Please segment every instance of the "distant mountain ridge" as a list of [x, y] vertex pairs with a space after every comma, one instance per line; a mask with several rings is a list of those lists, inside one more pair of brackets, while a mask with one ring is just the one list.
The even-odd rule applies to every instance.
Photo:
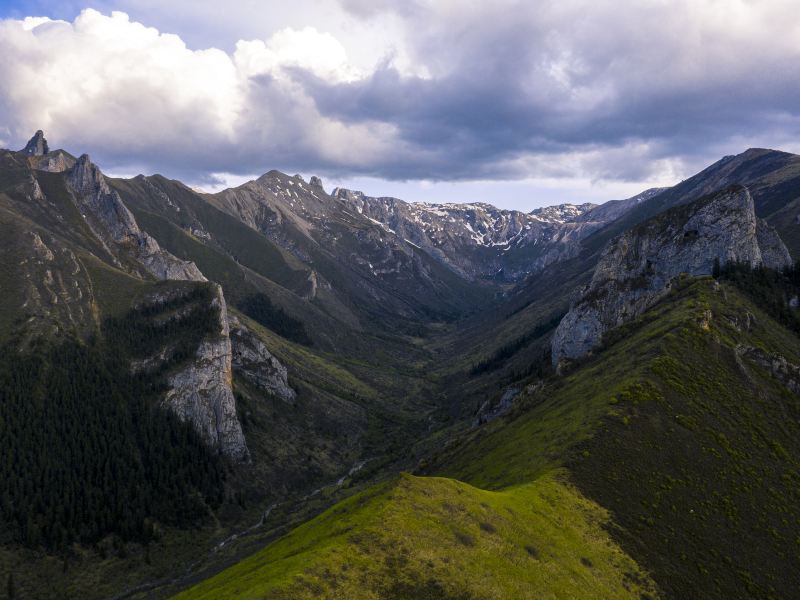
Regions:
[[552, 264], [574, 256], [579, 252], [579, 240], [623, 215], [626, 210], [653, 196], [657, 190], [649, 190], [626, 201], [614, 201], [614, 208], [585, 203], [580, 205], [564, 204], [539, 208], [527, 213], [521, 211], [500, 209], [488, 203], [446, 204], [410, 203], [396, 198], [367, 196], [362, 192], [337, 187], [330, 195], [347, 203], [352, 209], [386, 228], [408, 242], [423, 249], [462, 276], [470, 280], [492, 279], [509, 282], [515, 282]]

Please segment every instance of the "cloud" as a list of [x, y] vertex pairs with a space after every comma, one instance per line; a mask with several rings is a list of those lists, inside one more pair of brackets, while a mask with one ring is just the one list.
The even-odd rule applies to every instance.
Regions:
[[102, 156], [111, 169], [128, 170], [138, 166], [145, 170], [166, 170], [196, 179], [211, 171], [258, 172], [276, 164], [301, 167], [326, 166], [347, 168], [351, 161], [373, 162], [389, 150], [382, 141], [388, 125], [347, 124], [320, 115], [313, 101], [294, 80], [292, 73], [298, 69], [330, 82], [341, 82], [357, 77], [357, 70], [347, 63], [345, 51], [335, 38], [312, 28], [280, 30], [266, 40], [240, 41], [232, 55], [217, 49], [189, 50], [180, 38], [131, 21], [125, 13], [114, 12], [109, 16], [86, 9], [72, 23], [39, 18], [0, 22], [0, 75], [5, 83], [2, 98], [3, 121], [20, 141], [38, 127], [46, 130], [52, 141], [80, 151], [87, 149]]
[[[34, 129], [45, 129], [52, 143], [78, 152], [89, 151], [109, 170], [159, 172], [196, 182], [215, 181], [211, 173], [251, 174], [274, 168], [336, 176], [441, 181], [549, 178], [648, 182], [683, 177], [710, 161], [754, 144], [797, 149], [800, 130], [800, 30], [792, 1], [700, 0], [625, 2], [564, 0], [554, 4], [503, 0], [490, 4], [450, 0], [422, 0], [406, 3], [325, 0], [316, 14], [305, 0], [298, 0], [296, 13], [282, 7], [289, 26], [275, 26], [262, 38], [239, 39], [226, 50], [187, 46], [183, 39], [137, 22], [124, 13], [85, 10], [70, 22], [37, 17], [0, 21], [0, 138], [23, 143]], [[184, 9], [209, 20], [196, 25], [193, 39], [222, 19], [228, 31], [238, 22], [250, 33], [245, 6], [234, 3], [226, 15], [219, 12], [218, 3], [169, 2], [170, 19]], [[154, 21], [164, 18], [163, 4], [147, 1]]]

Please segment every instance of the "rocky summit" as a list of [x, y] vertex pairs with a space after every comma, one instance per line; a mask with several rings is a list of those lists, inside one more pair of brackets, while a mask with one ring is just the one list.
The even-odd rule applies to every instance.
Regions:
[[236, 187], [208, 195], [162, 175], [111, 178], [87, 155], [51, 149], [40, 130], [21, 151], [0, 150], [0, 440], [0, 532], [0, 573], [17, 597], [46, 598], [529, 598], [674, 598], [793, 597], [800, 583], [797, 575], [800, 335], [800, 156], [754, 149], [721, 160], [677, 185], [597, 205], [580, 201], [521, 212], [479, 203], [430, 204], [324, 187], [322, 180], [272, 171]]
[[788, 250], [774, 229], [756, 216], [752, 196], [746, 187], [734, 186], [710, 196], [667, 211], [637, 226], [612, 240], [603, 252], [589, 284], [556, 329], [552, 342], [552, 362], [557, 365], [564, 359], [578, 359], [600, 344], [604, 333], [640, 315], [671, 290], [675, 278], [683, 275], [694, 276], [711, 275], [714, 268], [732, 262], [781, 270], [792, 265], [792, 260]]
[[28, 156], [42, 156], [49, 153], [48, 145], [42, 130], [39, 129], [20, 152]]

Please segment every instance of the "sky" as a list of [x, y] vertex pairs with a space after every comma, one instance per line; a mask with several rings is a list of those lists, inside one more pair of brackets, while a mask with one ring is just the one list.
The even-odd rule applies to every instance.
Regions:
[[328, 191], [337, 185], [414, 201], [487, 202], [521, 211], [563, 202], [598, 202], [629, 197], [649, 187], [673, 185], [722, 157], [758, 146], [800, 152], [800, 5], [799, 0], [560, 0], [556, 2], [436, 0], [299, 0], [275, 2], [248, 0], [58, 0], [0, 0], [0, 147], [21, 148], [36, 129], [43, 129], [51, 146], [91, 155], [106, 173], [123, 176], [160, 173], [209, 192], [241, 183], [272, 169], [322, 177]]

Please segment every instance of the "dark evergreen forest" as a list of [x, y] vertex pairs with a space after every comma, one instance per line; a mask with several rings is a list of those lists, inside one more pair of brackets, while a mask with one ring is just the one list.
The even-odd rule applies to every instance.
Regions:
[[749, 296], [761, 308], [782, 324], [796, 333], [800, 333], [800, 312], [796, 305], [792, 307], [792, 300], [796, 302], [800, 292], [800, 261], [793, 266], [780, 271], [761, 267], [754, 268], [745, 263], [731, 262], [721, 266], [717, 261], [714, 266], [713, 273], [715, 278], [730, 282]]
[[[21, 354], [12, 343], [3, 348], [0, 360], [0, 440], [0, 542], [59, 550], [75, 542], [91, 544], [112, 533], [121, 539], [147, 543], [155, 534], [157, 523], [186, 528], [201, 523], [222, 500], [225, 467], [220, 457], [206, 446], [192, 428], [159, 406], [165, 373], [189, 359], [201, 338], [214, 332], [219, 310], [211, 305], [209, 288], [205, 285], [177, 298], [137, 308], [121, 318], [106, 321], [100, 334], [87, 341], [68, 339], [58, 343], [36, 342]], [[157, 371], [132, 374], [131, 359], [147, 357], [165, 347], [171, 349]]]
[[236, 306], [244, 313], [262, 325], [289, 340], [308, 346], [312, 345], [312, 341], [308, 334], [302, 321], [296, 319], [287, 314], [282, 308], [274, 306], [268, 296], [260, 292], [248, 296]]

